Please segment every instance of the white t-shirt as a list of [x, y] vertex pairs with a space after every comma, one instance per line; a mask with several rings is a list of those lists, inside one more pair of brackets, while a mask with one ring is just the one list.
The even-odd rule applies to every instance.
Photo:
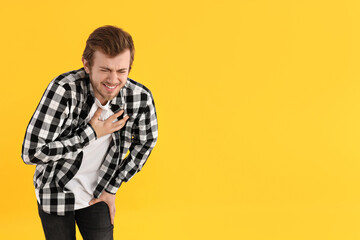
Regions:
[[[89, 202], [93, 199], [93, 193], [96, 187], [100, 168], [106, 154], [111, 141], [111, 134], [108, 134], [97, 139], [88, 145], [83, 149], [83, 157], [81, 165], [78, 171], [75, 175], [64, 187], [68, 189], [75, 195], [75, 210], [87, 207], [89, 206]], [[98, 107], [102, 108], [102, 112], [99, 118], [101, 120], [105, 120], [113, 114], [113, 113], [109, 107], [109, 100], [105, 106], [102, 106], [99, 100], [95, 97], [95, 102], [92, 107], [89, 114], [90, 120], [98, 108]], [[39, 202], [38, 193], [36, 190], [36, 195]]]

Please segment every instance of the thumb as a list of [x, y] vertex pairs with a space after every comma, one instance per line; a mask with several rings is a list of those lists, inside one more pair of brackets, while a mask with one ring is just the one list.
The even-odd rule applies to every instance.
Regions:
[[98, 108], [94, 114], [92, 118], [93, 119], [98, 120], [99, 116], [100, 117], [102, 110], [102, 108], [98, 107]]
[[100, 201], [97, 199], [92, 199], [89, 203], [89, 205], [92, 205]]

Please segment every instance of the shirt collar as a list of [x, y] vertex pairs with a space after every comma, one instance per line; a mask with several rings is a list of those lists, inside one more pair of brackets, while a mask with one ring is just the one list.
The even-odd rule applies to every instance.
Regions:
[[85, 71], [84, 67], [80, 69], [84, 72], [84, 77], [86, 81], [87, 85], [86, 83], [87, 87], [87, 92], [86, 96], [91, 96], [95, 99], [94, 93], [93, 91], [93, 87], [90, 81], [90, 79], [89, 74]]
[[109, 107], [110, 101], [109, 101], [104, 105], [102, 105], [100, 101], [96, 98], [95, 97], [95, 102], [96, 106], [101, 108], [102, 109], [107, 111], [108, 109], [109, 111]]

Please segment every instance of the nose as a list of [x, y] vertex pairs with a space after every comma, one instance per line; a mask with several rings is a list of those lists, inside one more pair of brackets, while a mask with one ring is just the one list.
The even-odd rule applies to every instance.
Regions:
[[111, 71], [110, 74], [110, 80], [113, 84], [114, 83], [118, 81], [117, 78], [118, 78], [117, 73], [116, 71]]

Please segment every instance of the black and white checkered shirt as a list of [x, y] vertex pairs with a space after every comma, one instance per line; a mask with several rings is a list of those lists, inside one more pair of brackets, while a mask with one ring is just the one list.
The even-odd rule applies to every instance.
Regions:
[[[61, 215], [74, 210], [74, 194], [64, 187], [67, 183], [78, 171], [82, 161], [84, 147], [96, 140], [96, 133], [88, 122], [90, 121], [89, 113], [95, 98], [88, 74], [82, 69], [66, 72], [52, 80], [45, 91], [31, 119], [27, 128], [22, 148], [22, 159], [27, 164], [37, 164], [34, 176], [34, 185], [39, 193], [40, 204], [44, 212]], [[97, 185], [93, 195], [97, 199], [103, 191], [115, 194], [122, 183], [130, 180], [135, 174], [141, 170], [155, 145], [158, 137], [157, 118], [153, 97], [149, 89], [128, 77], [126, 84], [120, 91], [117, 97], [111, 100], [110, 107], [114, 113], [124, 109], [123, 115], [119, 119], [126, 115], [130, 116], [123, 128], [113, 133], [111, 142], [101, 166]]]

